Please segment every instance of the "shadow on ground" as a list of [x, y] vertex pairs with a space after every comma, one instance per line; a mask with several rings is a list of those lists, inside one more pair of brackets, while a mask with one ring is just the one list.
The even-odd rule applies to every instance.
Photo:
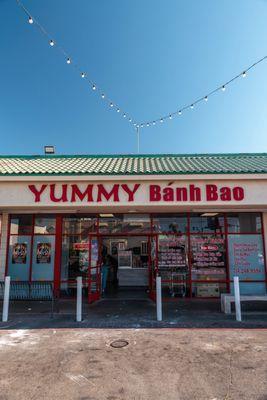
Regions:
[[172, 328], [267, 328], [267, 308], [265, 304], [261, 303], [245, 304], [242, 308], [242, 323], [235, 321], [235, 314], [227, 315], [223, 314], [220, 310], [220, 303], [217, 299], [207, 300], [177, 299], [163, 304], [163, 321], [159, 323], [156, 319], [156, 308], [155, 303], [148, 299], [103, 299], [89, 306], [85, 301], [83, 307], [83, 321], [78, 324], [75, 320], [76, 305], [74, 300], [61, 300], [56, 306], [52, 318], [50, 303], [37, 301], [27, 302], [11, 302], [8, 322], [0, 322], [0, 329], [72, 328]]

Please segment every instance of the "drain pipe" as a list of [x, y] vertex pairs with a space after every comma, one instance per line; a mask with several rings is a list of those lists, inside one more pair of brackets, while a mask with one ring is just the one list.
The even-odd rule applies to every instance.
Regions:
[[156, 299], [157, 317], [157, 321], [162, 321], [162, 289], [161, 280], [161, 276], [157, 276], [156, 279]]

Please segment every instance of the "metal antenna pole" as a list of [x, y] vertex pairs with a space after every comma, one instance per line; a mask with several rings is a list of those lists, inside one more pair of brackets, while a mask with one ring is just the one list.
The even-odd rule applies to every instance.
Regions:
[[137, 152], [139, 155], [140, 149], [140, 136], [139, 127], [136, 128], [137, 136]]

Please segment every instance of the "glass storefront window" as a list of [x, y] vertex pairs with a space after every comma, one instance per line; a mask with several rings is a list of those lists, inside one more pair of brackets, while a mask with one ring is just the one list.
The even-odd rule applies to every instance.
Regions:
[[73, 236], [63, 236], [62, 251], [61, 274], [61, 280], [64, 281], [71, 280], [75, 280], [79, 276], [87, 277], [89, 258], [89, 236], [75, 235]]
[[261, 215], [258, 213], [228, 213], [227, 216], [228, 232], [231, 233], [260, 233], [262, 232], [261, 221]]
[[187, 218], [186, 214], [156, 214], [154, 215], [153, 216], [153, 231], [157, 233], [163, 233], [165, 234], [170, 233], [174, 234], [181, 233], [186, 233], [187, 231]]
[[20, 215], [13, 215], [11, 216], [10, 227], [10, 232], [11, 234], [20, 235], [28, 235], [32, 234], [32, 229], [33, 219], [32, 215], [28, 214]]
[[190, 232], [193, 233], [203, 233], [210, 232], [219, 233], [224, 231], [224, 214], [214, 213], [216, 215], [210, 215], [213, 213], [203, 213], [201, 214], [191, 214], [190, 217]]
[[146, 233], [151, 233], [151, 221], [149, 215], [137, 214], [116, 214], [111, 216], [107, 213], [106, 216], [100, 214], [99, 223], [99, 232], [104, 234], [121, 233], [135, 233], [139, 234]]
[[95, 233], [97, 230], [97, 217], [94, 215], [91, 216], [89, 215], [87, 216], [76, 216], [64, 217], [63, 220], [63, 234], [84, 234]]
[[188, 282], [189, 276], [188, 253], [187, 237], [185, 235], [181, 236], [171, 235], [159, 235], [158, 242], [158, 267], [162, 280], [163, 293], [167, 297], [173, 297], [178, 296], [183, 297], [188, 294], [190, 290]]
[[14, 235], [10, 237], [9, 241], [8, 264], [8, 274], [11, 278], [11, 280], [20, 281], [28, 281], [30, 278], [30, 270], [31, 248], [31, 236], [18, 236]]
[[[244, 234], [240, 235], [236, 234], [230, 234], [228, 237], [228, 241], [230, 272], [230, 278], [232, 281], [234, 276], [239, 276], [240, 284], [240, 290], [241, 294], [248, 294], [259, 295], [266, 294], [266, 286], [264, 282], [245, 282], [248, 281], [264, 281], [265, 277], [265, 268], [263, 244], [263, 240], [262, 235], [252, 234]], [[231, 291], [233, 294], [233, 284], [231, 284]]]
[[33, 242], [32, 269], [32, 281], [53, 281], [54, 277], [54, 270], [55, 248], [55, 236], [45, 235], [46, 236], [40, 235], [35, 235]]
[[56, 221], [55, 217], [50, 217], [52, 216], [46, 217], [42, 217], [44, 216], [40, 217], [36, 217], [35, 219], [34, 234], [39, 234], [37, 235], [44, 234], [55, 234], [55, 229]]
[[203, 281], [216, 280], [226, 280], [226, 256], [225, 239], [223, 235], [191, 235], [191, 274], [192, 280], [199, 280]]

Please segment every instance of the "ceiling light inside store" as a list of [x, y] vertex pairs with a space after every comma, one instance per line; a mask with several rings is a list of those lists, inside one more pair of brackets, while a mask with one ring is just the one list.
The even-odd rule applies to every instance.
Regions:
[[201, 217], [212, 217], [218, 215], [218, 212], [214, 212], [213, 214], [212, 212], [210, 213], [209, 212], [201, 214]]
[[99, 214], [101, 218], [112, 218], [115, 216], [112, 214]]
[[99, 227], [108, 227], [108, 223], [106, 222], [99, 222]]

